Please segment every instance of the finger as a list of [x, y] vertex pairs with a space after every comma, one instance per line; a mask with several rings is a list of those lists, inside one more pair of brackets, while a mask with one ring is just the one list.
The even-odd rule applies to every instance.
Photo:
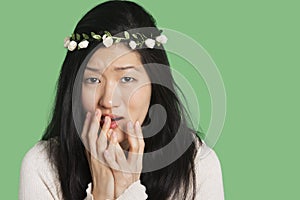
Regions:
[[[85, 150], [85, 154], [87, 158], [89, 165], [90, 167], [91, 163], [91, 155], [89, 151], [87, 150]], [[90, 169], [91, 171], [91, 168]]]
[[97, 137], [98, 139], [99, 126], [100, 118], [99, 116], [101, 111], [98, 109], [96, 109], [95, 113], [92, 115], [91, 120], [91, 121], [87, 136], [90, 149], [92, 155], [97, 158], [96, 143]]
[[138, 152], [138, 148], [139, 149], [137, 137], [135, 133], [135, 130], [134, 130], [132, 122], [131, 121], [127, 123], [127, 128], [128, 138], [128, 142], [130, 147], [129, 148], [129, 152]]
[[145, 145], [145, 144], [144, 140], [141, 126], [139, 122], [140, 121], [137, 121], [135, 127], [136, 132], [139, 145], [139, 150], [137, 155], [136, 164], [136, 168], [134, 169], [136, 169], [140, 172], [142, 169], [143, 160], [143, 156]]
[[[113, 146], [113, 149], [114, 157], [116, 161], [120, 167], [121, 168], [126, 168], [128, 164], [126, 158], [125, 154], [121, 146], [119, 145], [118, 140], [117, 133], [115, 132], [113, 132], [111, 136], [111, 146]], [[111, 152], [110, 150], [109, 153]]]
[[110, 155], [110, 158], [108, 158], [118, 164], [112, 164], [113, 169], [116, 170], [120, 171], [124, 171], [128, 172], [129, 166], [127, 162], [126, 157], [121, 147], [118, 142], [117, 133], [115, 132], [114, 131], [111, 135], [110, 142], [109, 146], [107, 150], [107, 155]]
[[87, 139], [87, 135], [89, 127], [91, 114], [90, 112], [87, 112], [83, 127], [81, 135], [81, 138], [83, 143], [87, 149], [90, 149], [89, 146]]
[[100, 134], [96, 142], [97, 147], [97, 151], [100, 153], [104, 153], [103, 152], [107, 147], [107, 134], [108, 136], [111, 132], [110, 130], [109, 132], [111, 121], [110, 117], [107, 117], [107, 115], [104, 119], [104, 123], [100, 132]]
[[129, 165], [124, 152], [122, 148], [119, 144], [118, 142], [115, 146], [115, 155], [116, 159], [115, 159], [119, 166], [119, 169], [126, 172], [129, 172], [129, 170], [131, 167]]
[[[132, 169], [141, 170], [142, 166], [142, 161], [144, 149], [145, 144], [144, 143], [142, 131], [140, 125], [138, 121], [137, 121], [134, 128], [134, 132], [135, 134], [133, 139], [133, 137], [129, 138], [128, 139], [131, 147], [128, 156], [128, 161]], [[136, 148], [135, 146], [136, 144]]]
[[137, 153], [142, 153], [144, 152], [145, 144], [142, 131], [139, 121], [137, 121], [135, 125], [135, 130], [139, 146], [139, 152]]
[[133, 128], [131, 123], [128, 124], [128, 130], [130, 133], [128, 137], [128, 141], [130, 145], [130, 152], [141, 153], [143, 153], [145, 145], [144, 141], [141, 127], [138, 121], [135, 124], [134, 128]]
[[110, 140], [109, 138], [109, 143], [108, 147], [106, 151], [107, 151], [111, 158], [111, 159], [116, 160], [115, 155], [116, 142], [117, 138], [116, 133], [112, 131], [114, 130], [110, 129], [111, 135]]
[[116, 161], [113, 157], [113, 155], [107, 150], [105, 150], [104, 153], [104, 157], [106, 161], [109, 166], [113, 171], [117, 171], [119, 170], [119, 166]]
[[[136, 136], [135, 133], [132, 122], [130, 121], [127, 125], [128, 137], [128, 141], [130, 148], [129, 146], [128, 158], [128, 162], [131, 166], [135, 164], [133, 163], [136, 163], [137, 157], [136, 153], [138, 152], [138, 141]], [[133, 166], [132, 168], [134, 168]]]

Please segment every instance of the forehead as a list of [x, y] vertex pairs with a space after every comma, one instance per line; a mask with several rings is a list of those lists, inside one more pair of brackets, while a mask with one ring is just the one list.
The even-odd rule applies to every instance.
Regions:
[[107, 67], [114, 66], [126, 67], [127, 66], [134, 66], [138, 67], [142, 65], [139, 53], [136, 52], [131, 50], [124, 45], [120, 43], [121, 44], [115, 44], [109, 47], [110, 48], [102, 47], [95, 51], [96, 52], [92, 55], [87, 64], [87, 67], [97, 69], [103, 72]]

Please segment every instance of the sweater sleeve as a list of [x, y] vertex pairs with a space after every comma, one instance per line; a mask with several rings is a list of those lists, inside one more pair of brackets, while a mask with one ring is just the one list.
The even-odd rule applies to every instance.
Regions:
[[195, 171], [197, 180], [196, 185], [196, 199], [209, 200], [224, 200], [223, 182], [222, 177], [221, 166], [218, 158], [215, 152], [204, 143], [203, 143], [201, 147], [201, 151], [197, 154], [195, 161]]
[[[147, 196], [146, 192], [146, 188], [140, 183], [140, 179], [132, 184], [125, 190], [123, 194], [122, 194], [115, 200], [146, 200], [148, 196]], [[87, 198], [86, 196], [85, 200], [94, 200], [92, 193], [91, 195], [91, 190], [92, 186], [90, 182], [86, 191], [87, 193]]]
[[20, 172], [19, 193], [19, 200], [30, 200], [34, 199], [53, 200], [61, 200], [62, 198], [60, 194], [59, 185], [57, 182], [56, 175], [47, 159], [47, 156], [44, 143], [46, 141], [41, 141], [30, 149], [23, 158]]

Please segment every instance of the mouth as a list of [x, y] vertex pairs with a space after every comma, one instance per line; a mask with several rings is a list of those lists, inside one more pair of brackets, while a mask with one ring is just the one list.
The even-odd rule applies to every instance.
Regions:
[[118, 116], [111, 114], [103, 114], [101, 117], [100, 123], [101, 129], [104, 124], [104, 120], [106, 116], [110, 117], [111, 118], [111, 122], [110, 127], [112, 129], [114, 129], [118, 127], [117, 121], [124, 119], [124, 117]]

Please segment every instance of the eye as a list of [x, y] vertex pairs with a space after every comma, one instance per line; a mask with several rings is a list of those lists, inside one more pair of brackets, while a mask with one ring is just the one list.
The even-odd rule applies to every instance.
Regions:
[[121, 80], [122, 83], [126, 83], [131, 82], [137, 80], [131, 77], [122, 77]]
[[92, 84], [96, 84], [102, 82], [97, 78], [95, 78], [91, 77], [93, 78], [88, 78], [87, 77], [86, 82]]

